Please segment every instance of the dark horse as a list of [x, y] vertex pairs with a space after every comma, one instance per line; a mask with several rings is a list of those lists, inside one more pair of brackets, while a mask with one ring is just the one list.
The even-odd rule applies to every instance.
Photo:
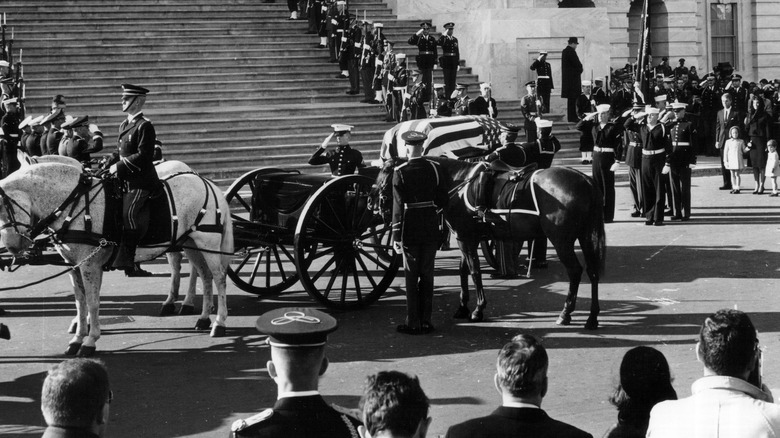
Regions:
[[[438, 157], [426, 157], [440, 165], [441, 169], [450, 175], [453, 185], [450, 189], [450, 202], [444, 216], [458, 242], [462, 255], [460, 266], [461, 291], [460, 306], [454, 317], [482, 321], [486, 303], [481, 276], [478, 248], [480, 241], [486, 237], [520, 243], [534, 239], [540, 232], [549, 238], [566, 270], [569, 278], [569, 290], [564, 307], [557, 321], [558, 325], [568, 325], [571, 321], [571, 314], [575, 309], [578, 290], [583, 269], [577, 258], [574, 248], [575, 241], [579, 241], [586, 264], [586, 270], [592, 286], [592, 298], [590, 312], [585, 329], [597, 329], [599, 312], [598, 291], [599, 276], [603, 275], [606, 253], [602, 195], [591, 178], [576, 170], [560, 167], [536, 171], [531, 182], [523, 191], [529, 192], [533, 189], [538, 207], [538, 215], [524, 213], [517, 211], [528, 207], [519, 205], [523, 196], [513, 197], [502, 216], [508, 219], [509, 225], [502, 231], [487, 227], [476, 219], [473, 208], [474, 196], [471, 182], [486, 167], [481, 163], [473, 163]], [[396, 159], [385, 163], [377, 179], [375, 196], [379, 196], [379, 205], [386, 222], [391, 218], [392, 180], [394, 169], [403, 161]], [[467, 305], [469, 298], [468, 276], [469, 272], [476, 287], [477, 305], [470, 317]]]

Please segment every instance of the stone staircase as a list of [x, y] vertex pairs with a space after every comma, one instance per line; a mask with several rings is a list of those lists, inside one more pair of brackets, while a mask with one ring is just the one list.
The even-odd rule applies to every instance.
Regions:
[[[206, 176], [226, 182], [253, 168], [265, 166], [321, 171], [322, 167], [307, 168], [304, 163], [329, 132], [331, 123], [345, 122], [356, 126], [351, 143], [369, 160], [377, 157], [383, 133], [390, 128], [381, 106], [358, 103], [363, 95], [347, 96], [348, 80], [334, 78], [339, 68], [329, 63], [327, 50], [316, 48], [318, 37], [305, 34], [307, 22], [287, 20], [286, 3], [267, 4], [252, 0], [139, 0], [131, 3], [114, 0], [4, 0], [0, 12], [7, 12], [8, 27], [14, 29], [14, 57], [23, 49], [28, 115], [46, 113], [53, 94], [63, 94], [68, 104], [66, 114], [87, 115], [107, 134], [109, 149], [113, 143], [112, 135], [124, 116], [120, 107], [120, 82], [134, 83], [151, 89], [144, 112], [154, 122], [159, 138], [164, 142], [166, 158], [183, 160]], [[405, 42], [418, 28], [418, 22], [398, 20], [380, 0], [351, 1], [351, 8], [385, 24], [385, 34], [396, 43], [396, 51], [410, 54], [411, 65], [416, 50]], [[576, 151], [577, 135], [566, 123], [557, 125], [555, 132], [566, 148], [557, 159], [570, 159]], [[500, 120], [522, 123], [518, 100], [499, 102]], [[474, 97], [480, 79], [464, 64], [457, 80], [470, 85]], [[440, 70], [434, 72], [434, 82], [443, 82]], [[550, 117], [560, 122], [560, 115]]]

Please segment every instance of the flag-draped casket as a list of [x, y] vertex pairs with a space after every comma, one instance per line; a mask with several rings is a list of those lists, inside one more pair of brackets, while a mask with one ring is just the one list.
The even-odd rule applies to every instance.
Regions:
[[412, 120], [398, 124], [386, 132], [383, 139], [380, 155], [384, 160], [394, 157], [402, 157], [406, 156], [405, 143], [401, 138], [402, 133], [412, 130], [427, 134], [427, 138], [424, 144], [424, 155], [433, 156], [446, 156], [454, 159], [484, 155], [500, 146], [500, 138], [501, 126], [506, 124], [487, 116], [459, 116], [452, 117]]

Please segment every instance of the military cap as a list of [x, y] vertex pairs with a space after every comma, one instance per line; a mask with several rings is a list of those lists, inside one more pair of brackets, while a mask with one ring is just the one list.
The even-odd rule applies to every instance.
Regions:
[[334, 133], [338, 134], [351, 133], [353, 126], [344, 124], [334, 124], [330, 126], [332, 126], [334, 130]]
[[121, 84], [122, 92], [122, 97], [134, 96], [138, 96], [145, 95], [150, 92], [148, 89], [138, 86], [130, 84]]
[[595, 78], [594, 81], [594, 83], [598, 85], [603, 84], [603, 79], [599, 78]]
[[581, 80], [581, 85], [584, 86], [590, 86], [592, 85], [590, 81], [588, 80], [583, 80], [582, 82]]
[[687, 106], [687, 104], [679, 102], [675, 102], [671, 104], [672, 109], [676, 110], [681, 109], [685, 109]]
[[504, 123], [506, 124], [501, 124], [500, 127], [501, 131], [505, 132], [514, 133], [518, 133], [520, 130], [522, 128], [518, 125], [511, 123]]
[[653, 107], [647, 107], [645, 111], [648, 114], [659, 114], [660, 112], [661, 111], [657, 108]]
[[47, 115], [41, 120], [41, 124], [45, 124], [57, 119], [63, 117], [63, 112], [61, 108], [56, 108], [56, 109]]
[[447, 22], [449, 23], [446, 23], [442, 26], [446, 29], [454, 29], [455, 25], [453, 22]]
[[539, 118], [535, 120], [538, 129], [548, 128], [552, 128], [553, 124], [553, 120], [547, 120]]
[[663, 82], [666, 83], [670, 83], [674, 82], [674, 78], [670, 77], [664, 77]]
[[0, 67], [10, 67], [10, 66], [9, 62], [4, 60], [0, 60]]
[[61, 128], [66, 129], [71, 129], [79, 127], [86, 126], [90, 123], [87, 115], [83, 115], [85, 116], [74, 117], [68, 121], [62, 124]]
[[668, 61], [668, 57], [667, 56], [663, 56], [665, 57], [662, 57], [662, 61]]
[[662, 94], [654, 97], [655, 102], [662, 102], [667, 100], [667, 95], [663, 94]]
[[711, 74], [710, 74], [706, 76], [706, 79], [709, 80], [714, 80], [716, 79], [715, 75]]
[[65, 121], [62, 123], [61, 128], [62, 126], [63, 125], [68, 125], [77, 117], [75, 117], [71, 115], [66, 115], [65, 117]]
[[14, 98], [7, 99], [3, 101], [4, 106], [5, 105], [9, 105], [13, 104], [14, 105], [18, 104], [18, 99], [14, 97]]
[[569, 37], [567, 44], [579, 44], [578, 39], [577, 37]]
[[25, 127], [30, 126], [31, 122], [32, 122], [33, 118], [32, 116], [27, 116], [24, 120], [19, 123], [18, 128], [21, 129]]
[[428, 22], [421, 22], [420, 25], [421, 28], [425, 29], [429, 29], [431, 26], [432, 25]]
[[686, 61], [685, 58], [680, 58], [679, 61], [679, 63], [684, 63]]
[[435, 83], [433, 86], [434, 89], [443, 89], [445, 87], [444, 84], [439, 83]]
[[[376, 22], [378, 23], [373, 23], [373, 27], [376, 28], [382, 28], [384, 27], [383, 23], [380, 23]], [[387, 43], [387, 40], [384, 42]]]
[[336, 5], [339, 6], [344, 6], [348, 3], [346, 1], [340, 0], [336, 2]]
[[396, 57], [397, 61], [399, 59], [404, 59], [406, 58], [406, 54], [402, 53], [398, 53], [397, 55], [396, 53]]
[[405, 132], [401, 135], [401, 139], [405, 142], [407, 146], [416, 146], [421, 145], [427, 139], [427, 135], [423, 133], [418, 131], [412, 130]]
[[532, 80], [527, 82], [526, 81], [525, 86], [536, 86], [536, 82]]
[[371, 25], [374, 23], [370, 20], [364, 20], [366, 19], [362, 20], [362, 24], [365, 25]]
[[742, 80], [742, 76], [740, 74], [736, 73], [732, 75], [731, 79], [734, 80]]
[[259, 317], [256, 322], [256, 327], [258, 331], [269, 336], [267, 341], [272, 347], [285, 348], [296, 348], [317, 347], [325, 345], [328, 334], [336, 330], [338, 326], [337, 320], [331, 316], [315, 309], [305, 308], [281, 308], [267, 312]]
[[64, 97], [65, 96], [57, 94], [59, 95], [55, 95], [52, 100], [52, 103], [55, 103], [59, 105], [64, 105], [66, 104], [64, 98]]
[[541, 55], [547, 55], [548, 53], [548, 51], [546, 50], [540, 50], [539, 53]]
[[611, 107], [610, 106], [609, 104], [601, 104], [596, 106], [597, 113], [602, 113], [609, 112]]
[[644, 105], [639, 103], [640, 102], [634, 102], [633, 106], [633, 110], [640, 110], [644, 109], [645, 106]]
[[467, 87], [467, 85], [461, 84], [457, 84], [456, 87], [456, 89], [466, 89]]

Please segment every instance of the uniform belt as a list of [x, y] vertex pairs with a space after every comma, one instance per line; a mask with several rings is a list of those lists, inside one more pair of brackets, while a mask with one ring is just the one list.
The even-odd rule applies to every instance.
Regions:
[[690, 143], [688, 142], [674, 142], [675, 147], [676, 146], [685, 147], [690, 146]]
[[453, 52], [446, 52], [448, 53], [444, 53], [443, 56], [456, 56], [457, 54]]
[[596, 152], [600, 152], [613, 153], [615, 152], [614, 148], [604, 148], [596, 146], [594, 146], [593, 151]]
[[407, 91], [407, 87], [405, 86], [401, 87], [395, 87], [394, 86], [393, 91]]
[[423, 201], [421, 202], [409, 203], [405, 203], [405, 208], [409, 209], [426, 208], [431, 207], [435, 208], [436, 206], [434, 202], [432, 201]]
[[435, 53], [431, 51], [419, 51], [419, 55], [431, 55]]
[[550, 76], [538, 76], [538, 79], [550, 79]]
[[636, 142], [629, 142], [629, 146], [633, 146], [634, 147], [639, 146], [641, 145]]
[[645, 155], [650, 156], [660, 154], [665, 152], [665, 149], [649, 150], [642, 149], [642, 154]]
[[19, 134], [6, 134], [10, 137], [19, 137]]

